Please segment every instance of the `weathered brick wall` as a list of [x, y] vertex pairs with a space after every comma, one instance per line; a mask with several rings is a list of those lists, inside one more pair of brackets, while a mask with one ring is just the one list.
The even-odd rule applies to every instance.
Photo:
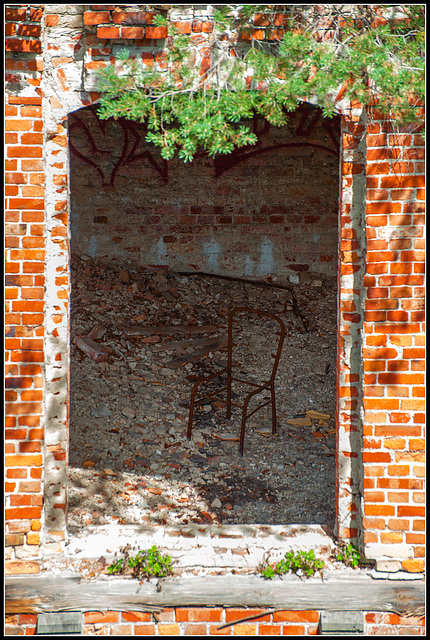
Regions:
[[[113, 53], [126, 44], [138, 49], [148, 64], [163, 64], [163, 33], [154, 30], [140, 10], [115, 12], [112, 4], [83, 13], [85, 5], [14, 5], [6, 8], [6, 220], [6, 532], [8, 572], [38, 572], [42, 554], [59, 551], [66, 536], [66, 472], [68, 441], [69, 282], [70, 228], [68, 129], [70, 114], [98, 100], [90, 81], [93, 68], [108, 63]], [[337, 104], [342, 117], [338, 267], [339, 289], [338, 368], [338, 429], [337, 528], [341, 538], [358, 538], [381, 570], [423, 571], [423, 554], [424, 323], [423, 309], [424, 227], [424, 151], [422, 135], [405, 131], [395, 136], [376, 112], [368, 120], [359, 105], [349, 105], [339, 99]], [[265, 155], [253, 157], [218, 178], [225, 181], [230, 172], [248, 169]], [[193, 16], [182, 21], [187, 29], [197, 29]], [[203, 15], [197, 16], [203, 33], [210, 33]], [[106, 223], [92, 221], [93, 229]], [[125, 31], [137, 26], [142, 32]]]
[[17, 5], [5, 9], [6, 89], [7, 93], [5, 109], [5, 237], [6, 259], [5, 269], [6, 381], [5, 429], [6, 503], [6, 558], [12, 561], [11, 570], [19, 566], [21, 571], [37, 572], [41, 529], [42, 525], [44, 427], [43, 420], [44, 360], [44, 295], [45, 275], [43, 136], [41, 77], [43, 66], [42, 58], [41, 25], [43, 11], [41, 5]]
[[365, 245], [364, 211], [366, 195], [363, 133], [365, 129], [362, 108], [342, 116], [342, 153], [339, 220], [338, 289], [337, 382], [337, 392], [336, 397], [338, 422], [337, 445], [337, 533], [342, 538], [359, 540], [361, 547], [363, 531], [360, 498], [362, 483], [362, 466], [361, 453], [362, 425], [361, 406], [362, 372], [360, 351], [363, 318], [361, 307], [363, 284]]
[[201, 156], [189, 165], [177, 159], [164, 164], [157, 150], [146, 145], [144, 125], [129, 122], [109, 123], [99, 120], [95, 109], [89, 108], [73, 113], [69, 118], [70, 142], [70, 170], [72, 250], [88, 254], [97, 259], [127, 259], [134, 263], [167, 265], [178, 270], [198, 269], [222, 274], [247, 276], [288, 275], [303, 270], [335, 276], [337, 266], [337, 234], [339, 187], [339, 119], [324, 120], [318, 110], [304, 107], [293, 115], [287, 126], [280, 129], [258, 124], [260, 141], [257, 150], [249, 149], [215, 161]]
[[[424, 148], [421, 134], [397, 134], [379, 113], [370, 112], [367, 122], [351, 116], [344, 124], [340, 220], [338, 372], [338, 517], [339, 535], [347, 537], [359, 536], [369, 557], [376, 558], [378, 569], [390, 571], [422, 571], [424, 566], [424, 331]], [[351, 515], [347, 527], [342, 529], [343, 516], [348, 510]]]
[[[321, 612], [315, 610], [270, 612], [264, 615], [267, 609], [261, 608], [247, 609], [243, 608], [199, 607], [164, 608], [157, 616], [159, 620], [157, 623], [151, 614], [137, 611], [124, 611], [88, 612], [84, 614], [84, 635], [121, 635], [125, 636], [138, 635], [172, 635], [235, 636], [258, 635], [262, 636], [285, 635], [317, 635]], [[425, 635], [424, 621], [416, 617], [403, 617], [392, 613], [364, 612], [364, 635]], [[32, 614], [22, 614], [7, 617], [5, 630], [7, 635], [32, 635], [35, 631], [38, 616]], [[262, 615], [257, 619], [235, 624], [218, 630], [220, 626], [239, 619], [258, 614]]]
[[367, 129], [366, 182], [366, 230], [367, 248], [364, 284], [363, 395], [364, 420], [363, 443], [364, 487], [364, 524], [366, 549], [369, 557], [381, 558], [378, 566], [396, 570], [400, 568], [412, 571], [422, 571], [424, 567], [424, 407], [424, 336], [425, 330], [424, 295], [424, 139], [420, 133], [396, 133], [376, 111]]

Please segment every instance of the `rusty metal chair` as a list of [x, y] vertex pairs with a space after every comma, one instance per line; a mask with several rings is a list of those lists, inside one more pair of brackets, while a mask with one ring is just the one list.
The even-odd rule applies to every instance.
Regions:
[[[227, 419], [231, 419], [232, 407], [242, 408], [241, 428], [239, 442], [239, 453], [243, 456], [246, 420], [263, 407], [271, 404], [272, 430], [273, 435], [277, 433], [275, 387], [274, 384], [285, 336], [285, 327], [281, 319], [276, 315], [256, 309], [244, 307], [237, 307], [229, 312], [228, 321], [227, 366], [214, 373], [199, 378], [195, 383], [192, 390], [190, 404], [187, 438], [191, 438], [195, 404], [198, 399], [203, 398], [220, 401], [227, 405]], [[233, 320], [237, 313], [254, 314], [271, 319], [279, 324], [280, 332], [276, 333], [277, 339], [276, 353], [267, 355], [273, 359], [272, 365], [268, 367], [270, 374], [269, 379], [258, 383], [247, 379], [239, 378], [234, 375], [234, 369], [237, 365], [233, 362], [233, 350], [236, 345], [234, 339]], [[217, 390], [216, 394], [205, 393], [197, 395], [199, 386], [226, 374], [226, 386]], [[232, 383], [241, 383], [255, 388], [246, 395], [243, 402], [233, 401]], [[263, 402], [248, 413], [248, 406], [252, 398], [265, 391], [269, 391], [271, 396], [263, 398]], [[226, 399], [219, 396], [222, 392], [227, 392]]]

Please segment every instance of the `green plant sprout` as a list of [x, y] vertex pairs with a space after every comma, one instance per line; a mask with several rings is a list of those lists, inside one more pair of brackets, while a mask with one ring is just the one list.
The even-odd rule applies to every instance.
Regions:
[[[154, 544], [150, 549], [144, 550], [139, 550], [134, 557], [129, 556], [127, 547], [122, 550], [128, 560], [128, 566], [131, 570], [132, 577], [164, 577], [172, 573], [171, 558], [169, 555], [162, 555]], [[125, 569], [123, 558], [112, 563], [107, 570], [109, 574], [124, 573]]]
[[171, 559], [169, 555], [164, 556], [160, 554], [155, 544], [152, 548], [145, 551], [140, 550], [134, 558], [129, 558], [128, 563], [129, 566], [132, 570], [133, 577], [145, 576], [148, 577], [152, 576], [163, 577], [172, 572], [171, 563]]
[[357, 547], [351, 543], [347, 545], [342, 547], [336, 558], [337, 561], [340, 561], [350, 566], [355, 567], [359, 565], [361, 559], [361, 555]]
[[261, 571], [261, 575], [266, 579], [271, 579], [276, 575], [282, 575], [290, 571], [296, 575], [299, 571], [311, 578], [317, 571], [321, 571], [325, 564], [324, 560], [315, 557], [315, 553], [313, 549], [307, 551], [299, 551], [295, 554], [293, 550], [286, 553], [284, 559], [280, 560], [275, 566], [270, 565]]
[[123, 559], [119, 559], [119, 560], [112, 563], [107, 569], [108, 573], [111, 575], [117, 573], [122, 573], [123, 571]]
[[337, 113], [335, 104], [339, 96], [367, 107], [370, 118], [374, 106], [392, 120], [393, 126], [410, 124], [415, 131], [422, 129], [425, 98], [425, 4], [407, 5], [278, 5], [215, 5], [211, 35], [205, 46], [208, 50], [205, 69], [198, 62], [194, 34], [187, 35], [167, 18], [167, 11], [162, 4], [153, 19], [153, 25], [164, 28], [166, 36], [162, 53], [163, 64], [143, 65], [125, 48], [117, 53], [115, 61], [96, 73], [97, 89], [101, 94], [98, 112], [100, 119], [123, 118], [145, 123], [147, 127], [146, 141], [159, 148], [161, 157], [168, 161], [176, 155], [185, 162], [191, 162], [197, 153], [205, 152], [211, 157], [232, 153], [234, 149], [255, 144], [258, 140], [253, 127], [254, 116], [265, 118], [272, 126], [283, 126], [301, 102], [310, 102], [319, 107], [326, 118]]

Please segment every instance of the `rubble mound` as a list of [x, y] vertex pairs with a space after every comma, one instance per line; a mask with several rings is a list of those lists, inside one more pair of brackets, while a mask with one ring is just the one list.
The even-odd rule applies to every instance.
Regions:
[[[257, 281], [204, 274], [186, 274], [156, 268], [95, 262], [87, 256], [72, 256], [69, 497], [69, 530], [92, 524], [186, 524], [190, 523], [261, 524], [335, 524], [335, 435], [336, 279], [310, 275], [298, 285], [268, 279]], [[238, 454], [240, 415], [236, 410], [229, 421], [222, 402], [198, 404], [190, 441], [186, 436], [191, 388], [197, 378], [226, 365], [225, 341], [228, 311], [239, 305], [276, 313], [286, 325], [286, 335], [276, 381], [277, 435], [271, 435], [270, 406], [255, 413], [247, 424], [243, 457]], [[236, 364], [247, 375], [261, 381], [275, 337], [272, 328], [255, 314], [240, 325], [242, 351]]]

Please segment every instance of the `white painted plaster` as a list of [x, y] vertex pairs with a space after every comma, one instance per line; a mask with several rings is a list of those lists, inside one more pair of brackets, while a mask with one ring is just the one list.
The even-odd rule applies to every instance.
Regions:
[[91, 236], [89, 241], [87, 245], [87, 254], [89, 255], [93, 258], [95, 258], [98, 252], [98, 237], [96, 236]]
[[274, 247], [272, 242], [265, 236], [259, 246], [260, 256], [259, 262], [256, 269], [256, 275], [267, 275], [272, 273], [276, 273], [276, 264], [274, 256]]
[[168, 265], [168, 258], [169, 254], [167, 246], [164, 242], [163, 238], [160, 238], [155, 246], [153, 244], [147, 256], [147, 261], [151, 264], [164, 265]]
[[365, 545], [366, 557], [371, 558], [381, 558], [385, 557], [394, 558], [412, 558], [414, 554], [412, 545], [397, 543], [393, 544], [373, 543], [368, 543]]
[[217, 241], [212, 237], [210, 241], [203, 244], [203, 248], [202, 252], [205, 257], [206, 255], [207, 263], [207, 267], [209, 271], [215, 273], [219, 272], [219, 262], [221, 251], [221, 247]]
[[334, 548], [333, 540], [320, 525], [184, 525], [177, 526], [141, 525], [103, 525], [82, 528], [76, 535], [71, 536], [65, 548], [65, 556], [78, 560], [86, 558], [99, 558], [102, 554], [109, 563], [117, 552], [121, 556], [121, 547], [130, 544], [132, 548], [145, 549], [155, 545], [161, 550], [171, 556], [175, 568], [206, 570], [213, 568], [221, 568], [225, 570], [256, 571], [263, 561], [275, 562], [281, 559], [287, 551], [313, 549], [317, 556], [327, 557]]
[[340, 451], [357, 451], [360, 446], [360, 438], [358, 433], [354, 431], [346, 432], [341, 431], [338, 435], [338, 445]]
[[246, 276], [250, 276], [253, 275], [254, 265], [254, 263], [249, 255], [245, 256], [244, 268], [244, 272]]

